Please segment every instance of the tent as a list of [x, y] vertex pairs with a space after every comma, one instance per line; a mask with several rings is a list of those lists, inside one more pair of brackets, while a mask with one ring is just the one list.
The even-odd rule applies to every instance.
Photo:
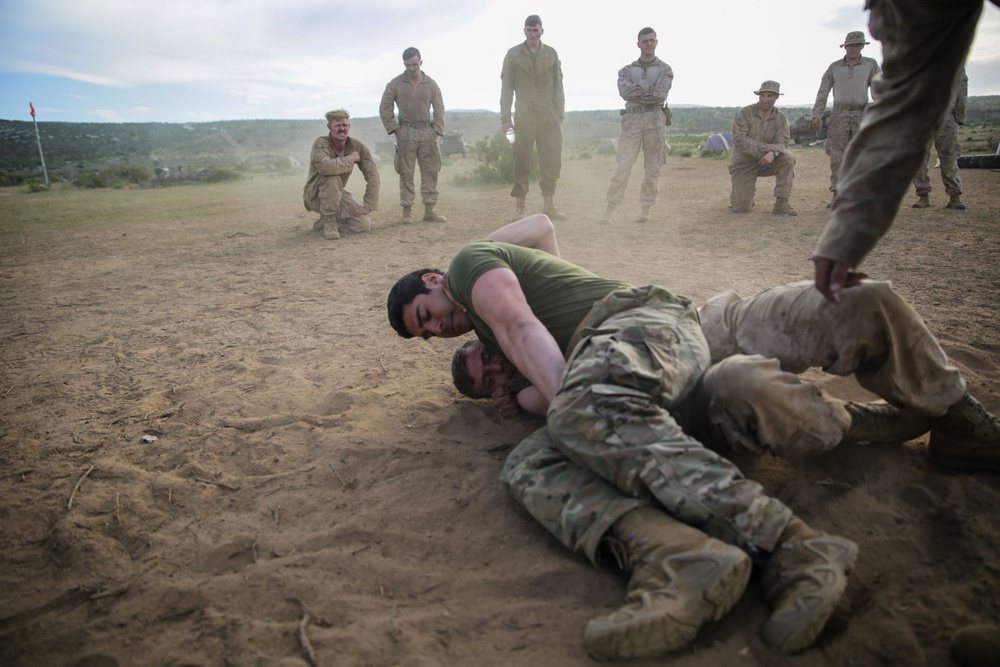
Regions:
[[719, 150], [726, 151], [731, 150], [731, 144], [722, 134], [714, 134], [709, 136], [701, 149], [702, 151], [711, 150]]

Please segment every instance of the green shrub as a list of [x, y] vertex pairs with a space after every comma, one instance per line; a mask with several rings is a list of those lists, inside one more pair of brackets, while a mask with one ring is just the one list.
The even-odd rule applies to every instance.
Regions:
[[144, 184], [152, 181], [152, 174], [148, 168], [140, 165], [126, 164], [122, 165], [114, 165], [102, 170], [81, 171], [77, 176], [76, 186], [86, 188], [105, 188], [109, 187], [122, 188], [130, 184]]
[[43, 182], [39, 179], [34, 177], [31, 177], [24, 180], [23, 183], [27, 188], [28, 193], [34, 193], [47, 191], [50, 189], [48, 185]]
[[669, 153], [671, 157], [680, 157], [685, 158], [692, 157], [693, 153], [690, 149], [680, 149], [678, 150], [673, 150]]
[[[468, 175], [456, 177], [455, 181], [458, 185], [481, 184], [513, 184], [513, 151], [503, 132], [499, 130], [491, 137], [485, 137], [472, 147], [472, 151], [476, 158], [478, 163], [473, 171]], [[537, 180], [539, 174], [538, 167], [537, 149], [533, 149], [531, 171], [529, 175], [529, 180]]]
[[207, 182], [219, 182], [237, 180], [241, 178], [241, 174], [236, 169], [221, 167], [214, 167], [206, 170], [202, 179]]
[[729, 151], [721, 149], [708, 149], [701, 151], [701, 158], [723, 158], [728, 157]]

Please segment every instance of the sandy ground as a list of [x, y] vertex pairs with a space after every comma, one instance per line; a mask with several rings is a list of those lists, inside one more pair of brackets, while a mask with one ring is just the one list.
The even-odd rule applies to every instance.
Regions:
[[[394, 279], [409, 269], [445, 265], [453, 250], [501, 225], [514, 210], [506, 189], [451, 187], [450, 176], [468, 168], [471, 158], [446, 167], [439, 206], [449, 223], [397, 225], [396, 178], [386, 166], [374, 233], [330, 242], [311, 232], [313, 215], [300, 210], [301, 171], [226, 184], [150, 189], [0, 194], [0, 664], [13, 666], [214, 665], [305, 665], [305, 636], [319, 666], [588, 665], [580, 640], [586, 620], [620, 605], [625, 580], [570, 554], [508, 498], [497, 479], [505, 454], [537, 424], [501, 419], [491, 405], [462, 399], [451, 387], [446, 367], [457, 341], [403, 341], [386, 324], [384, 300]], [[814, 525], [856, 539], [862, 552], [843, 604], [813, 649], [791, 659], [770, 653], [758, 635], [768, 611], [755, 582], [727, 618], [704, 629], [691, 647], [664, 660], [632, 663], [707, 666], [948, 665], [948, 638], [963, 623], [1000, 620], [1000, 477], [986, 473], [961, 475], [933, 467], [920, 440], [894, 446], [846, 445], [819, 459], [797, 464], [770, 457], [737, 459], [745, 470]], [[801, 149], [793, 202], [799, 218], [772, 218], [768, 180], [750, 216], [728, 214], [725, 161], [670, 158], [653, 223], [636, 225], [637, 178], [614, 226], [599, 225], [612, 158], [567, 156], [557, 201], [572, 218], [558, 225], [563, 255], [605, 275], [639, 283], [658, 282], [700, 301], [728, 287], [745, 294], [810, 275], [808, 257], [827, 216], [827, 161], [819, 149]], [[1000, 173], [970, 170], [962, 174], [970, 211], [947, 211], [938, 181], [928, 210], [903, 209], [896, 226], [864, 266], [874, 277], [890, 279], [923, 316], [986, 406], [1000, 412], [999, 270]], [[854, 381], [809, 373], [839, 397], [860, 396]], [[528, 206], [541, 208], [536, 189]]]

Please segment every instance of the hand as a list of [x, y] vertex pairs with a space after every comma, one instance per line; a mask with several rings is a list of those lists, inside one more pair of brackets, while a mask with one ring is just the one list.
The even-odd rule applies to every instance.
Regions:
[[494, 405], [503, 417], [508, 419], [517, 417], [519, 413], [519, 406], [514, 393], [506, 386], [502, 386], [495, 389], [491, 395], [492, 400]]
[[513, 128], [513, 124], [510, 122], [505, 122], [501, 124], [501, 129], [506, 133], [509, 129]]
[[814, 285], [830, 302], [839, 303], [839, 292], [858, 285], [864, 279], [868, 277], [866, 273], [849, 271], [847, 265], [830, 259], [819, 257], [813, 257], [814, 267]]
[[759, 162], [760, 167], [769, 167], [773, 162], [775, 158], [774, 153], [769, 151], [763, 156]]
[[357, 163], [360, 162], [360, 155], [358, 151], [353, 151], [348, 157], [353, 163]]
[[360, 217], [369, 214], [372, 210], [364, 206], [357, 206], [352, 213], [356, 217]]
[[822, 121], [820, 118], [814, 118], [811, 122], [811, 126], [814, 131], [818, 131], [821, 127]]

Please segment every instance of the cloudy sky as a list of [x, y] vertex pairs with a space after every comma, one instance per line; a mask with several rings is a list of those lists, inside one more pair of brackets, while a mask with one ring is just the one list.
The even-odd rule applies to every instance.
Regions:
[[[615, 86], [617, 69], [637, 57], [636, 32], [646, 24], [656, 29], [660, 42], [657, 54], [676, 71], [669, 103], [732, 106], [753, 102], [752, 92], [765, 78], [781, 81], [785, 105], [811, 105], [825, 66], [844, 52], [839, 47], [848, 31], [868, 28], [862, 0], [721, 0], [686, 3], [651, 2], [641, 19], [608, 3], [532, 0], [173, 0], [0, 0], [0, 119], [30, 121], [28, 102], [34, 103], [40, 121], [95, 122], [195, 122], [243, 119], [320, 119], [326, 110], [344, 106], [356, 117], [375, 116], [385, 82], [402, 71], [401, 51], [411, 45], [421, 49], [425, 71], [441, 84], [447, 109], [498, 109], [501, 60], [509, 47], [521, 41], [524, 16], [536, 12], [544, 20], [544, 41], [558, 50], [563, 66], [568, 110], [612, 109], [621, 106]], [[1000, 10], [987, 2], [968, 64], [971, 95], [1000, 95]], [[881, 48], [875, 40], [863, 53], [881, 60]]]

